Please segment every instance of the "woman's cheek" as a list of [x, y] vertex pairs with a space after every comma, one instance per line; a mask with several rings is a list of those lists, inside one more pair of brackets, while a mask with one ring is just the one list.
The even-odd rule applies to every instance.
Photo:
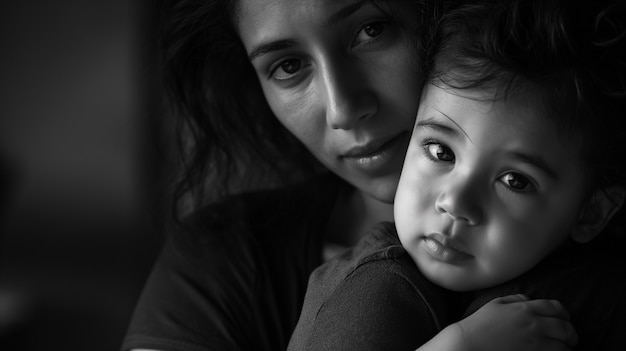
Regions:
[[294, 105], [290, 100], [291, 100], [287, 94], [276, 91], [270, 87], [264, 87], [265, 96], [270, 107], [276, 118], [290, 131], [295, 134], [293, 129], [297, 127], [297, 120]]

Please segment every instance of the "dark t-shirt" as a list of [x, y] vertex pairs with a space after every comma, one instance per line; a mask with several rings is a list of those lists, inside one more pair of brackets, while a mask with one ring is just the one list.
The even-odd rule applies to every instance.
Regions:
[[432, 338], [451, 321], [450, 308], [452, 293], [433, 284], [422, 275], [413, 261], [401, 245], [393, 223], [385, 222], [376, 226], [352, 249], [316, 269], [311, 276], [300, 319], [289, 343], [288, 351], [343, 350], [375, 351], [380, 350], [409, 351], [414, 350]]
[[166, 244], [152, 271], [135, 311], [122, 349], [143, 348], [173, 351], [212, 350], [284, 350], [299, 316], [309, 276], [312, 270], [322, 263], [323, 232], [339, 191], [347, 185], [334, 176], [326, 175], [295, 187], [241, 195], [197, 212], [189, 220], [187, 230], [174, 233]]

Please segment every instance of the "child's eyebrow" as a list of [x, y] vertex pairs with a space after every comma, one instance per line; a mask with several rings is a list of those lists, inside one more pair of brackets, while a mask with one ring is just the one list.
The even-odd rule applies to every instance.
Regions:
[[435, 122], [430, 120], [424, 120], [417, 122], [415, 125], [415, 130], [432, 129], [444, 134], [446, 134], [454, 136], [458, 136], [459, 133], [455, 130], [444, 125]]
[[415, 126], [415, 130], [424, 129], [428, 128], [433, 129], [441, 133], [446, 134], [452, 137], [456, 138], [460, 138], [462, 133], [471, 143], [471, 139], [463, 129], [451, 118], [445, 114], [440, 112], [444, 116], [457, 127], [457, 129], [451, 128], [437, 121], [437, 119], [432, 117], [416, 122]]
[[506, 153], [510, 157], [531, 165], [541, 170], [549, 176], [554, 179], [558, 181], [559, 180], [559, 176], [550, 166], [544, 159], [537, 155], [534, 155], [522, 152], [514, 151], [510, 151]]

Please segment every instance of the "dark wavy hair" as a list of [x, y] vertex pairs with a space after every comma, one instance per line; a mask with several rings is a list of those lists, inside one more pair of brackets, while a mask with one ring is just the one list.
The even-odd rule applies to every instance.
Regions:
[[275, 118], [264, 97], [254, 70], [250, 64], [233, 22], [236, 0], [163, 0], [159, 9], [159, 48], [164, 96], [168, 110], [164, 118], [173, 118], [175, 122], [168, 125], [174, 130], [167, 130], [176, 146], [177, 152], [172, 156], [176, 172], [170, 195], [174, 219], [178, 220], [189, 210], [220, 199], [226, 195], [240, 191], [265, 187], [294, 178], [294, 174], [303, 174], [315, 170], [315, 162], [308, 152]]
[[546, 111], [567, 138], [571, 132], [581, 132], [584, 140], [581, 157], [585, 163], [590, 191], [617, 185], [626, 186], [626, 131], [623, 126], [626, 118], [626, 11], [624, 0], [466, 0], [448, 2], [449, 6], [420, 48], [425, 72], [432, 83], [459, 89], [492, 88], [496, 91], [495, 99], [500, 99], [523, 89], [532, 89], [541, 92]]

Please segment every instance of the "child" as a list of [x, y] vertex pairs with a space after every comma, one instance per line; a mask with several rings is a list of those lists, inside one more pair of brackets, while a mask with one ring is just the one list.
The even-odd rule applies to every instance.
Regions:
[[[456, 317], [438, 296], [460, 292], [480, 292], [508, 286], [509, 282], [526, 280], [552, 273], [558, 284], [576, 284], [574, 280], [559, 281], [559, 271], [596, 261], [579, 255], [606, 226], [623, 204], [625, 192], [625, 141], [620, 121], [626, 115], [625, 45], [626, 37], [624, 3], [544, 0], [467, 1], [444, 14], [430, 41], [421, 46], [431, 64], [395, 200], [395, 228], [390, 222], [379, 225], [352, 250], [320, 267], [312, 274], [300, 320], [292, 336], [289, 350], [341, 349], [380, 350], [424, 349], [464, 350], [567, 349], [576, 346], [577, 338], [564, 307], [554, 300], [529, 300], [525, 295], [511, 295], [492, 300], [455, 324]], [[595, 347], [601, 349], [622, 347], [581, 333], [582, 348]], [[617, 316], [623, 324], [623, 300], [614, 301]], [[620, 329], [606, 320], [585, 321]]]

